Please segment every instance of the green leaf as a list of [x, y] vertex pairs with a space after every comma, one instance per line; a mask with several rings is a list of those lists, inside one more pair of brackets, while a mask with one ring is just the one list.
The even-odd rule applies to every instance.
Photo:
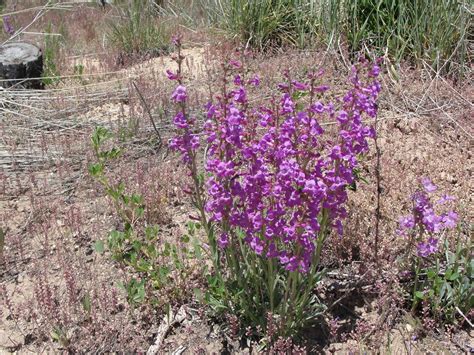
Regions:
[[357, 185], [355, 179], [349, 186], [348, 184], [348, 189], [355, 192], [357, 191]]
[[143, 207], [139, 207], [135, 209], [135, 214], [136, 212], [137, 217], [142, 217], [144, 214], [144, 209]]
[[419, 299], [423, 299], [424, 297], [424, 293], [421, 291], [416, 291], [415, 294], [415, 298]]
[[90, 314], [91, 310], [91, 298], [89, 294], [88, 293], [82, 298], [81, 303], [83, 308], [86, 313]]
[[3, 253], [5, 244], [5, 239], [6, 231], [2, 228], [0, 228], [0, 261], [3, 257]]
[[157, 235], [159, 230], [157, 226], [147, 226], [145, 229], [145, 235], [147, 240], [150, 241], [156, 238]]
[[124, 239], [124, 235], [122, 232], [115, 230], [114, 230], [110, 232], [108, 238], [108, 244], [109, 248], [113, 250], [121, 247]]
[[447, 278], [449, 281], [453, 281], [459, 278], [460, 275], [459, 272], [455, 271], [457, 272], [451, 273], [451, 275]]
[[101, 253], [100, 254], [104, 252], [105, 247], [104, 246], [104, 242], [101, 240], [97, 240], [94, 244], [94, 249], [97, 253]]
[[131, 199], [134, 204], [139, 205], [143, 204], [143, 197], [141, 195], [137, 194], [132, 194]]
[[98, 177], [98, 176], [102, 175], [104, 168], [103, 164], [99, 163], [95, 163], [97, 164], [90, 164], [88, 170], [90, 175], [94, 177]]
[[151, 270], [152, 268], [150, 263], [149, 261], [144, 259], [140, 259], [137, 264], [137, 271], [146, 272], [152, 271]]
[[60, 331], [58, 328], [54, 328], [51, 332], [51, 337], [53, 341], [59, 342], [61, 338]]
[[204, 298], [204, 294], [201, 289], [197, 288], [193, 288], [195, 289], [193, 291], [196, 298], [199, 302], [203, 302]]
[[164, 256], [169, 256], [171, 255], [170, 248], [171, 250], [169, 242], [165, 242], [163, 253]]
[[145, 298], [145, 280], [143, 280], [137, 285], [136, 289], [135, 294], [133, 297], [133, 302], [136, 303], [142, 303]]
[[195, 257], [199, 260], [201, 260], [203, 256], [201, 250], [201, 246], [199, 240], [197, 238], [193, 238], [193, 246]]
[[155, 246], [152, 244], [150, 244], [146, 246], [146, 252], [151, 259], [156, 258], [157, 254], [157, 252]]
[[107, 152], [107, 158], [110, 159], [115, 159], [120, 156], [122, 152], [121, 149], [115, 147], [113, 148]]

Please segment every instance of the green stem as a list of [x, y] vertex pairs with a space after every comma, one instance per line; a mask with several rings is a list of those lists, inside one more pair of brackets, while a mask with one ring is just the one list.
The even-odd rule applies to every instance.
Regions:
[[273, 265], [274, 263], [274, 259], [270, 257], [267, 261], [268, 267], [268, 273], [267, 277], [269, 293], [270, 307], [270, 311], [273, 315], [274, 309], [274, 288], [275, 282], [274, 269]]
[[413, 301], [411, 309], [412, 314], [415, 311], [418, 304], [418, 299], [416, 295], [416, 293], [418, 290], [420, 268], [420, 264], [418, 256], [415, 260], [415, 276], [413, 292]]

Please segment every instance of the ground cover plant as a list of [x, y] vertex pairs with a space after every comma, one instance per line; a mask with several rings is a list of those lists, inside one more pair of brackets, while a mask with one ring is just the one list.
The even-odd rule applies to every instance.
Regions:
[[351, 2], [287, 1], [252, 2], [240, 1], [117, 1], [113, 4], [7, 0], [3, 12], [3, 41], [24, 40], [38, 44], [47, 58], [44, 90], [0, 89], [0, 351], [45, 352], [252, 353], [344, 353], [353, 352], [416, 353], [433, 352], [464, 353], [472, 351], [473, 304], [472, 217], [472, 92], [468, 30], [470, 6], [462, 2], [415, 2], [363, 1]]

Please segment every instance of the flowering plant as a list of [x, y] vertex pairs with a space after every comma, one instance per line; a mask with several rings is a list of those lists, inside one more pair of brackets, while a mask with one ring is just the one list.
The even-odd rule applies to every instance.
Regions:
[[[427, 257], [438, 252], [439, 237], [444, 230], [456, 228], [458, 218], [457, 213], [451, 210], [441, 214], [436, 214], [434, 205], [431, 200], [430, 194], [435, 192], [438, 188], [427, 178], [421, 179], [423, 189], [417, 191], [412, 195], [413, 205], [413, 210], [411, 215], [405, 216], [400, 218], [398, 233], [403, 236], [415, 238], [417, 243], [417, 252], [420, 257]], [[454, 200], [453, 196], [445, 195], [437, 201], [437, 205], [443, 205], [450, 201]]]
[[[447, 238], [443, 242], [442, 238], [448, 230], [456, 229], [458, 222], [458, 214], [451, 209], [445, 209], [441, 214], [437, 211], [453, 201], [455, 197], [444, 195], [433, 202], [437, 187], [427, 178], [421, 178], [422, 188], [417, 190], [412, 196], [413, 206], [412, 215], [400, 217], [398, 234], [408, 239], [408, 256], [414, 271], [414, 282], [412, 296], [412, 311], [416, 310], [421, 300], [430, 306], [432, 313], [453, 319], [453, 310], [460, 312], [471, 307], [474, 300], [472, 296], [472, 266], [470, 247], [464, 249], [458, 241], [454, 252], [450, 250]], [[410, 255], [415, 249], [414, 256]], [[444, 256], [441, 252], [443, 246]]]
[[[224, 78], [221, 92], [213, 97], [206, 106], [207, 119], [202, 128], [196, 127], [196, 121], [186, 110], [187, 91], [182, 79], [180, 42], [179, 38], [174, 40], [178, 48], [176, 73], [168, 72], [168, 78], [178, 81], [171, 98], [179, 108], [174, 120], [176, 135], [170, 141], [170, 147], [179, 152], [193, 179], [192, 197], [209, 240], [216, 276], [223, 286], [219, 298], [225, 298], [224, 307], [238, 314], [245, 321], [265, 328], [268, 312], [274, 315], [280, 327], [280, 335], [289, 335], [308, 321], [314, 320], [323, 308], [314, 292], [314, 287], [321, 277], [319, 262], [324, 242], [331, 231], [343, 232], [342, 221], [347, 215], [345, 207], [349, 186], [355, 182], [354, 170], [358, 167], [358, 156], [368, 151], [367, 139], [374, 137], [374, 129], [362, 119], [366, 116], [374, 118], [377, 112], [376, 102], [380, 87], [378, 82], [379, 66], [363, 62], [352, 69], [350, 80], [351, 87], [344, 96], [325, 102], [324, 95], [330, 88], [320, 83], [323, 73], [309, 73], [303, 82], [292, 80], [290, 73], [285, 73], [286, 82], [279, 84], [280, 100], [273, 99], [265, 105], [253, 108], [249, 101], [249, 92], [260, 85], [260, 78], [256, 76], [246, 80], [241, 61], [232, 60], [223, 65]], [[202, 144], [206, 144], [205, 177], [198, 169], [198, 150]], [[200, 139], [201, 130], [205, 136], [205, 142]]]

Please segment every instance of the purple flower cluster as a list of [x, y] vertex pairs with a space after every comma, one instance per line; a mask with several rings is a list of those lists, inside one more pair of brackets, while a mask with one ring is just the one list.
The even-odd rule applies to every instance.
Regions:
[[[400, 217], [398, 233], [403, 236], [407, 236], [412, 235], [418, 232], [418, 255], [422, 257], [426, 257], [438, 251], [438, 234], [445, 230], [455, 228], [457, 224], [458, 216], [453, 210], [442, 214], [437, 214], [429, 196], [436, 191], [437, 187], [427, 178], [423, 178], [421, 182], [424, 188], [415, 192], [412, 197], [413, 203], [413, 211], [412, 215]], [[453, 197], [446, 195], [437, 201], [438, 206], [454, 199]], [[423, 237], [425, 233], [428, 235], [427, 239]]]
[[[247, 85], [257, 87], [261, 80], [256, 76], [246, 82], [237, 74], [233, 81], [234, 86], [207, 105], [207, 120], [204, 126], [208, 147], [205, 168], [209, 175], [206, 182], [207, 196], [206, 211], [212, 221], [219, 226], [218, 244], [222, 248], [237, 246], [239, 234], [256, 254], [269, 258], [277, 258], [286, 269], [292, 271], [306, 272], [311, 265], [315, 252], [316, 239], [327, 232], [326, 227], [333, 228], [342, 234], [342, 221], [346, 216], [347, 187], [354, 182], [354, 170], [358, 164], [358, 155], [368, 150], [367, 138], [374, 137], [374, 129], [362, 121], [364, 116], [375, 117], [377, 110], [376, 100], [381, 88], [376, 79], [379, 70], [377, 66], [367, 68], [369, 63], [363, 63], [359, 69], [354, 68], [350, 78], [351, 88], [345, 95], [332, 102], [323, 102], [321, 96], [329, 87], [315, 84], [320, 76], [312, 74], [303, 82], [291, 80], [279, 85], [282, 95], [280, 101], [267, 106], [250, 108]], [[189, 162], [189, 152], [195, 150], [199, 144], [193, 145], [190, 141], [188, 120], [179, 113], [173, 121], [181, 134], [172, 140], [171, 147], [183, 153], [184, 159]], [[172, 95], [172, 99], [179, 104], [186, 100], [186, 90], [180, 84]], [[306, 102], [296, 102], [297, 92], [305, 92], [309, 98]], [[323, 121], [329, 122], [334, 129], [332, 133], [323, 129]], [[240, 69], [240, 62], [231, 62], [231, 70]], [[369, 73], [364, 81], [360, 78], [361, 68]]]
[[176, 150], [181, 154], [182, 158], [185, 163], [191, 163], [192, 159], [200, 145], [200, 140], [198, 134], [193, 133], [194, 119], [186, 113], [187, 89], [180, 81], [180, 75], [167, 70], [166, 73], [167, 77], [171, 80], [177, 80], [178, 84], [171, 96], [172, 101], [179, 105], [180, 108], [172, 121], [177, 129], [177, 134], [169, 142], [170, 149]]
[[14, 34], [15, 32], [14, 28], [11, 22], [11, 17], [8, 15], [7, 15], [2, 18], [4, 32], [10, 36]]

